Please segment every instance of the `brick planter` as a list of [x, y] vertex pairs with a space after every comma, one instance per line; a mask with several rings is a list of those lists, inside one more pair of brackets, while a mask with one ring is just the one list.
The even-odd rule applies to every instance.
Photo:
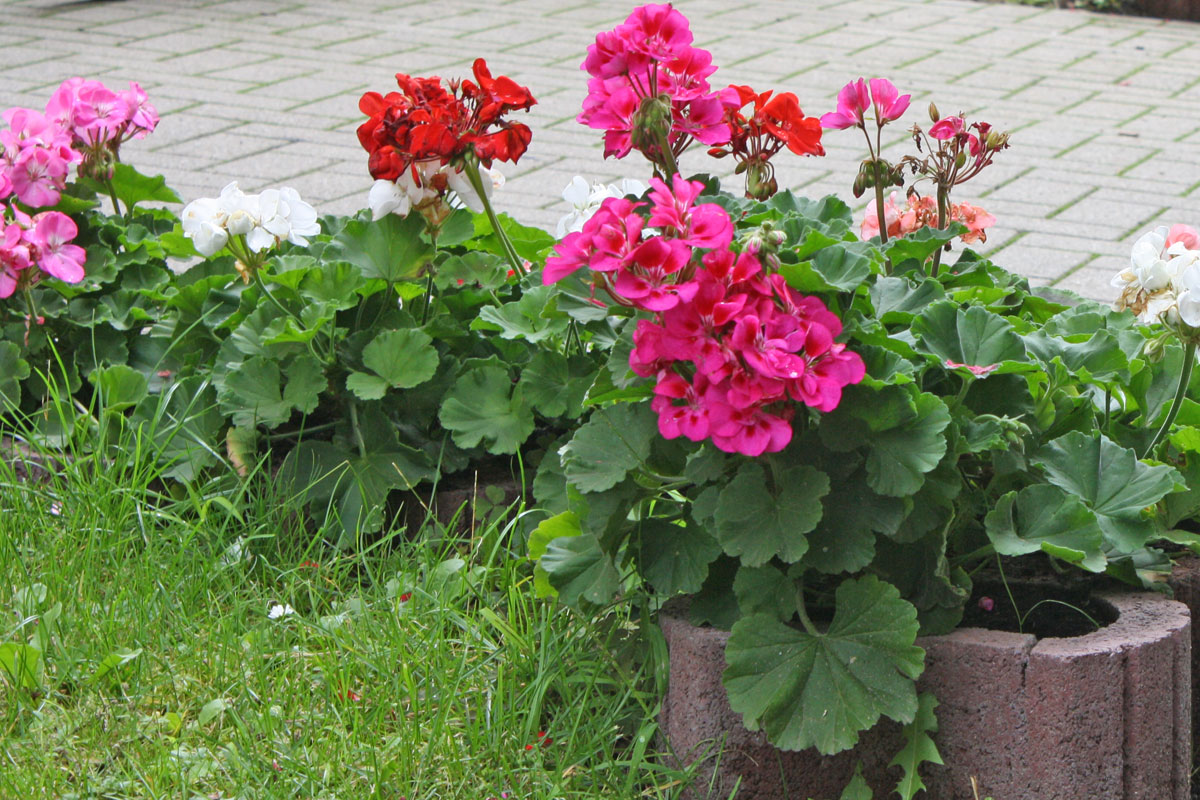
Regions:
[[[1116, 594], [1103, 596], [1117, 614], [1115, 623], [1081, 637], [1057, 639], [978, 629], [961, 629], [944, 636], [922, 637], [917, 641], [926, 651], [926, 670], [918, 686], [937, 695], [939, 728], [936, 739], [946, 766], [924, 766], [928, 800], [971, 800], [970, 777], [978, 778], [981, 792], [1001, 800], [1189, 800], [1191, 757], [1191, 632], [1188, 608], [1158, 594]], [[811, 750], [785, 753], [767, 744], [762, 734], [747, 731], [730, 707], [720, 681], [728, 632], [693, 626], [682, 617], [663, 613], [660, 621], [670, 652], [670, 681], [659, 724], [677, 758], [686, 763], [721, 752], [717, 770], [709, 760], [683, 799], [728, 798], [740, 779], [739, 800], [829, 799], [838, 797], [859, 761], [878, 798], [891, 792], [900, 773], [886, 765], [901, 746], [898, 726], [886, 721], [863, 735], [856, 749], [825, 758]]]

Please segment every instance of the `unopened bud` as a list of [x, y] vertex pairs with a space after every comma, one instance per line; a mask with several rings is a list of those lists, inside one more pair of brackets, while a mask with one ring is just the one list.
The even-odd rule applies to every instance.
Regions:
[[672, 120], [671, 103], [668, 94], [645, 98], [633, 116], [631, 135], [632, 145], [644, 153], [658, 149], [660, 142], [665, 140], [669, 132]]
[[967, 154], [960, 151], [957, 155], [955, 159], [955, 163], [957, 168], [961, 168], [965, 165], [967, 158]]
[[1161, 336], [1150, 340], [1146, 343], [1143, 349], [1143, 354], [1147, 361], [1151, 363], [1156, 363], [1162, 360], [1165, 342], [1163, 337]]
[[930, 118], [933, 123], [937, 123], [940, 119], [940, 115], [938, 110], [935, 104], [931, 102], [928, 109]]
[[864, 180], [864, 176], [861, 171], [856, 177], [853, 183], [852, 191], [854, 198], [860, 198], [865, 192], [866, 187]]
[[1005, 132], [990, 131], [987, 136], [986, 141], [988, 149], [993, 150], [1003, 149], [1007, 147], [1009, 134]]

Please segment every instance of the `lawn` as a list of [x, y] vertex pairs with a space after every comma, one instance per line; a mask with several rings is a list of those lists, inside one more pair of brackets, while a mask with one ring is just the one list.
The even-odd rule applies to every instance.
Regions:
[[0, 684], [0, 796], [8, 798], [499, 798], [670, 797], [685, 777], [656, 763], [656, 663], [636, 625], [615, 610], [589, 620], [532, 594], [532, 572], [514, 522], [521, 508], [495, 509], [451, 537], [433, 522], [416, 531], [399, 528], [344, 552], [324, 545], [324, 525], [309, 523], [260, 471], [243, 480], [229, 474], [186, 488], [160, 479], [145, 441], [109, 431], [93, 432], [115, 446], [58, 460], [43, 480], [28, 480], [10, 452], [0, 467], [0, 607], [3, 611]]

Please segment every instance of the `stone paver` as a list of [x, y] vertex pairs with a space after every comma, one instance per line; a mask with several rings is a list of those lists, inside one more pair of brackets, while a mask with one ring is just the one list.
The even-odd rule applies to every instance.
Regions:
[[[186, 196], [215, 193], [232, 178], [251, 191], [287, 181], [324, 212], [349, 213], [363, 206], [371, 180], [354, 136], [361, 92], [392, 89], [394, 72], [467, 76], [475, 56], [531, 88], [540, 103], [523, 119], [534, 129], [533, 145], [518, 166], [501, 165], [509, 179], [497, 203], [526, 223], [551, 228], [565, 210], [558, 194], [574, 174], [605, 180], [648, 175], [644, 162], [603, 160], [599, 134], [573, 122], [586, 90], [579, 64], [595, 33], [623, 21], [634, 2], [530, 0], [83, 0], [0, 0], [0, 107], [42, 104], [59, 81], [77, 73], [113, 84], [140, 81], [164, 116], [159, 130], [145, 141], [127, 144], [126, 159], [148, 171], [160, 171]], [[906, 121], [924, 121], [924, 106], [933, 99], [944, 113], [962, 111], [1013, 132], [1012, 147], [993, 168], [956, 192], [957, 199], [977, 201], [1000, 219], [984, 250], [1037, 283], [1063, 286], [1100, 299], [1112, 297], [1107, 278], [1125, 263], [1131, 241], [1151, 225], [1200, 220], [1200, 24], [955, 0], [678, 0], [701, 46], [711, 50], [719, 68], [713, 84], [740, 83], [795, 92], [810, 115], [832, 110], [839, 87], [859, 75], [888, 77], [915, 97]], [[853, 132], [829, 132], [825, 159], [779, 156], [779, 183], [816, 195], [834, 191], [845, 199], [863, 149]], [[685, 172], [728, 168], [697, 151], [683, 157]], [[903, 154], [908, 139], [897, 128], [884, 154]]]

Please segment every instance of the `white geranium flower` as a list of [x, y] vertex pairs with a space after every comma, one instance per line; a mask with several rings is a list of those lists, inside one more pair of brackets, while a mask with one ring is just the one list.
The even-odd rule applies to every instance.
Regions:
[[1200, 328], [1200, 263], [1193, 259], [1179, 274], [1180, 293], [1177, 298], [1177, 306], [1178, 314], [1183, 323], [1194, 328]]
[[239, 189], [236, 180], [226, 185], [222, 190], [217, 200], [226, 215], [225, 228], [230, 235], [245, 235], [250, 233], [260, 221], [259, 195], [246, 195]]
[[268, 612], [268, 619], [277, 619], [294, 614], [295, 610], [288, 604], [276, 604], [271, 606]]
[[[485, 210], [483, 204], [469, 180], [463, 172], [451, 169], [446, 169], [446, 177], [449, 188], [454, 191], [459, 201], [467, 208], [476, 213], [481, 213]], [[479, 169], [485, 194], [490, 198], [494, 184], [491, 176], [487, 170], [481, 167]]]
[[315, 209], [301, 200], [297, 192], [289, 187], [278, 189], [268, 189], [257, 196], [258, 218], [255, 226], [246, 236], [247, 246], [255, 253], [274, 246], [285, 239], [299, 245], [307, 244], [306, 236], [316, 235], [320, 230]]
[[224, 227], [227, 214], [217, 200], [210, 198], [202, 198], [193, 201], [186, 206], [181, 215], [181, 222], [183, 233], [191, 239], [195, 248], [206, 257], [210, 257], [221, 250], [228, 242], [228, 234]]
[[572, 205], [573, 210], [559, 220], [556, 230], [556, 236], [561, 239], [568, 233], [581, 231], [588, 219], [598, 211], [603, 202], [609, 198], [643, 194], [647, 187], [639, 181], [631, 179], [624, 179], [618, 184], [589, 183], [582, 177], [577, 175], [562, 193], [563, 199]]

